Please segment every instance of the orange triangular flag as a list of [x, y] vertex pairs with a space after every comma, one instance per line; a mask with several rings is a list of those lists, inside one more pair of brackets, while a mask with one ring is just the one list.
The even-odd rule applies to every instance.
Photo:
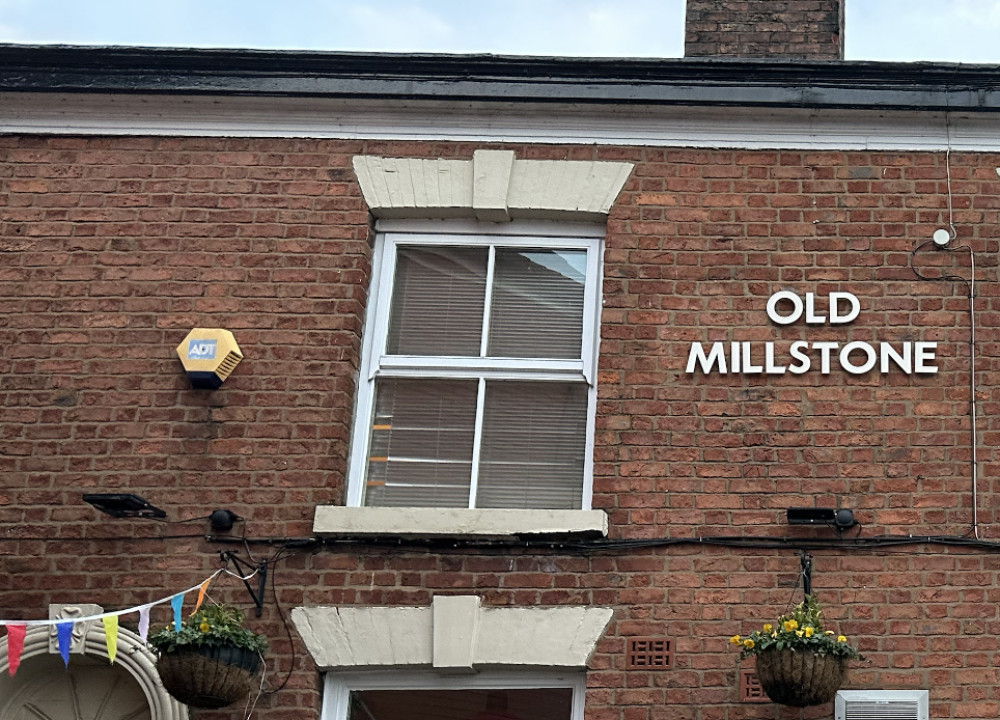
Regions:
[[212, 579], [212, 576], [203, 582], [200, 586], [195, 607], [192, 614], [196, 613], [200, 607], [203, 603], [207, 590]]

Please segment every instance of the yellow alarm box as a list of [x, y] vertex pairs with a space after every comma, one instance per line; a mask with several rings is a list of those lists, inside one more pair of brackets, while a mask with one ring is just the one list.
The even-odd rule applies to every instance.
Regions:
[[242, 359], [243, 355], [232, 333], [223, 329], [214, 329], [196, 328], [191, 330], [182, 342], [177, 346], [176, 351], [194, 388], [217, 389], [226, 380]]

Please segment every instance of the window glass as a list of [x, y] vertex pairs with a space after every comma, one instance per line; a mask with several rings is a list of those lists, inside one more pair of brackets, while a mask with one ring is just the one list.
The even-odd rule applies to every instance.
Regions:
[[527, 250], [497, 249], [489, 334], [489, 356], [571, 358], [580, 356], [581, 346], [585, 282], [586, 252], [582, 250]]
[[351, 692], [347, 720], [570, 720], [572, 708], [572, 688], [492, 689], [459, 690], [364, 690]]
[[476, 356], [480, 354], [488, 249], [481, 247], [400, 247], [397, 256], [387, 347], [388, 354]]
[[478, 385], [476, 380], [435, 380], [386, 378], [378, 381], [376, 389], [375, 416], [371, 433], [366, 498], [366, 504], [384, 506], [413, 506], [468, 507]]
[[533, 383], [497, 381], [487, 383], [477, 499], [477, 506], [500, 508], [546, 508], [569, 509], [580, 507], [586, 443], [587, 387], [580, 383]]

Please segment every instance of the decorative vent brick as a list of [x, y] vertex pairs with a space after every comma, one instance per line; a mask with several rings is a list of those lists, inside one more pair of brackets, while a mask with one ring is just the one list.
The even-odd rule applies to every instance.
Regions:
[[666, 638], [646, 637], [628, 639], [626, 651], [626, 669], [632, 670], [639, 669], [658, 669], [667, 668], [672, 665], [672, 640]]
[[740, 702], [753, 703], [766, 703], [771, 701], [764, 692], [759, 682], [754, 669], [750, 668], [742, 668], [739, 672], [739, 696]]

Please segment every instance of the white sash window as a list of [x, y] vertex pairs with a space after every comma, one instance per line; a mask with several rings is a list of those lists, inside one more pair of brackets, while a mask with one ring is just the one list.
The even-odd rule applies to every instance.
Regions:
[[535, 509], [589, 509], [590, 500], [601, 243], [600, 230], [588, 225], [563, 227], [537, 224], [529, 229], [504, 226], [503, 234], [384, 232], [377, 237], [351, 466], [350, 505]]

